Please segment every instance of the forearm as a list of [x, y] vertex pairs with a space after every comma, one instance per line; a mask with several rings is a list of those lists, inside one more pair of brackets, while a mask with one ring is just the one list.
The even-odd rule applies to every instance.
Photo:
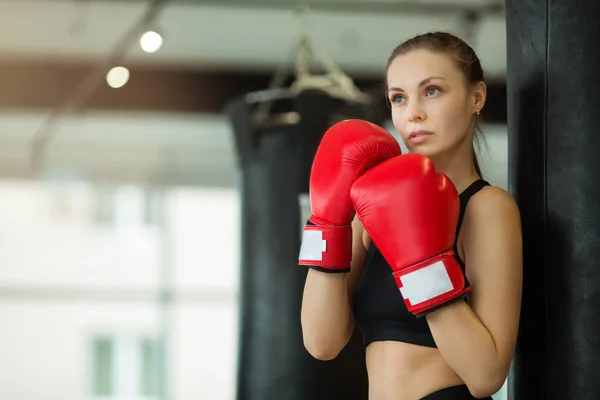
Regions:
[[496, 387], [503, 384], [505, 372], [492, 336], [473, 311], [464, 301], [460, 301], [431, 313], [426, 316], [435, 341], [439, 350], [446, 361], [455, 372], [460, 376], [470, 389], [486, 395], [489, 391], [494, 392]]
[[310, 269], [306, 280], [302, 302], [301, 319], [304, 343], [308, 351], [318, 359], [327, 359], [334, 358], [343, 349], [352, 333], [354, 323], [349, 302], [347, 285], [345, 273], [324, 273]]

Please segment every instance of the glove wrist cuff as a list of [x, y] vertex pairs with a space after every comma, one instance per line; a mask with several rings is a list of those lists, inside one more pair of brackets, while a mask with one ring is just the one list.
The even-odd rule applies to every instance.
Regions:
[[450, 302], [457, 298], [465, 296], [470, 290], [468, 282], [462, 269], [454, 257], [454, 252], [450, 250], [427, 260], [395, 272], [393, 274], [407, 307], [413, 314], [418, 315]]
[[308, 266], [324, 272], [346, 272], [350, 270], [350, 265], [352, 253], [352, 228], [350, 224], [341, 226], [321, 225], [315, 225], [309, 222], [304, 228], [299, 255], [299, 265]]

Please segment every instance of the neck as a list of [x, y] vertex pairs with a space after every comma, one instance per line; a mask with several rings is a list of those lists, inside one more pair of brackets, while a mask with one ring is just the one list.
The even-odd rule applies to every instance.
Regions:
[[438, 172], [444, 173], [453, 183], [459, 193], [466, 189], [473, 182], [480, 178], [475, 168], [473, 161], [473, 150], [471, 147], [468, 151], [451, 151], [445, 154], [440, 154], [431, 158]]

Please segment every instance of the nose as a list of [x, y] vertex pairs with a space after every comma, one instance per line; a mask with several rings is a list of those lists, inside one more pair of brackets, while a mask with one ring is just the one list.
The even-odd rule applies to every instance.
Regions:
[[422, 121], [426, 119], [426, 115], [422, 106], [420, 102], [418, 101], [414, 101], [410, 102], [407, 108], [408, 118], [409, 122], [417, 122]]

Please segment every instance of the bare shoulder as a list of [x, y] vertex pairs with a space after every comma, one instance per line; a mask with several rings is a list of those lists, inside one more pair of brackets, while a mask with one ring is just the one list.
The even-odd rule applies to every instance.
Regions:
[[[486, 220], [489, 222], [494, 221], [514, 222], [516, 220], [520, 223], [520, 214], [518, 206], [513, 197], [505, 190], [496, 186], [486, 186], [473, 196], [469, 201], [465, 214], [465, 218], [469, 217], [469, 219]], [[504, 221], [507, 217], [510, 221]]]
[[462, 245], [466, 260], [466, 275], [473, 285], [475, 292], [479, 292], [476, 288], [488, 291], [490, 285], [506, 286], [504, 290], [513, 285], [516, 290], [520, 284], [522, 269], [522, 237], [520, 213], [515, 200], [508, 192], [499, 187], [487, 186], [474, 195], [468, 203], [463, 224], [463, 238]]
[[522, 239], [520, 215], [516, 202], [510, 194], [499, 187], [487, 186], [474, 195], [470, 200], [465, 213], [463, 246], [466, 258], [466, 274], [472, 286], [471, 306], [488, 327], [503, 323], [507, 327], [515, 327], [519, 307], [522, 276]]

